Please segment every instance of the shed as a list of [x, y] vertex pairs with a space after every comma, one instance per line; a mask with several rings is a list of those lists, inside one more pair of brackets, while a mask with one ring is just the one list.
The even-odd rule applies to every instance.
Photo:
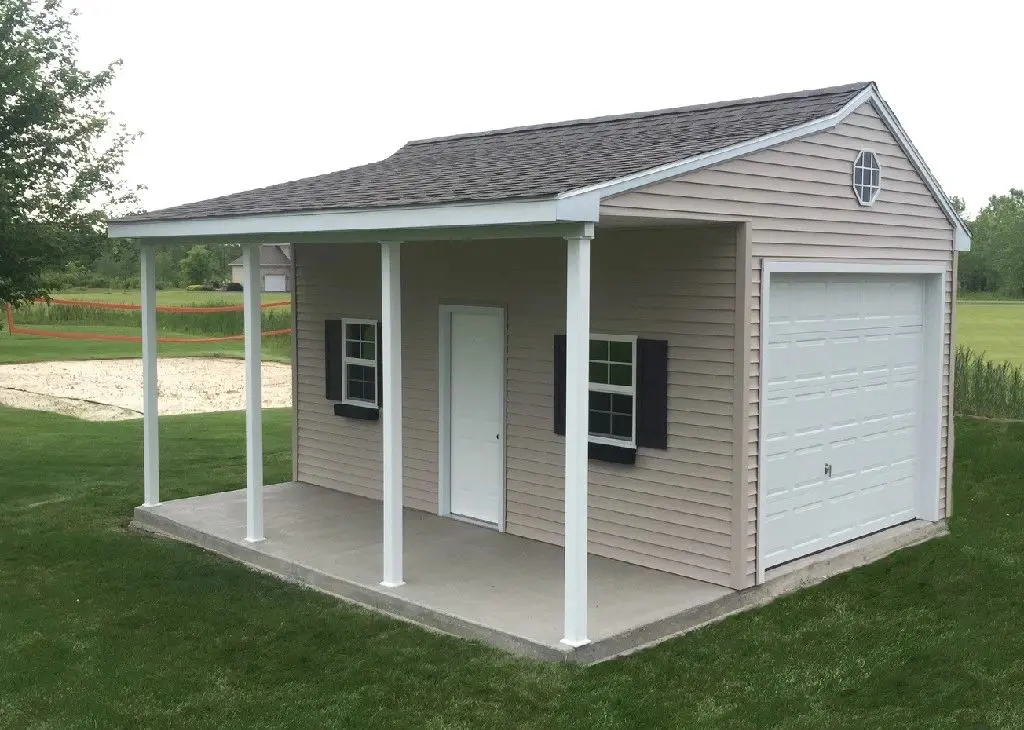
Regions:
[[[287, 292], [291, 291], [292, 278], [290, 248], [288, 244], [263, 244], [260, 250], [260, 274], [261, 292]], [[231, 272], [231, 281], [235, 283], [242, 283], [244, 274], [243, 267], [243, 257], [240, 256], [229, 264]]]
[[[111, 221], [109, 235], [142, 240], [144, 301], [152, 318], [153, 249], [179, 239], [244, 241], [250, 265], [263, 241], [291, 241], [294, 283], [294, 481], [264, 490], [260, 442], [258, 298], [247, 286], [248, 483], [244, 492], [159, 503], [155, 377], [147, 376], [145, 501], [135, 521], [401, 616], [540, 656], [595, 660], [675, 633], [943, 531], [950, 509], [953, 428], [951, 363], [957, 251], [969, 249], [969, 232], [874, 83], [859, 83], [774, 96], [414, 141], [379, 163]], [[152, 324], [143, 350], [155, 374]]]

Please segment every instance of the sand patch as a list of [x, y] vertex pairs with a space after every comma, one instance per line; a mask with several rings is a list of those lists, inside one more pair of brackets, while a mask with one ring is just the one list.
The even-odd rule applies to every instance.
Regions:
[[[20, 408], [50, 411], [89, 420], [103, 421], [142, 418], [142, 364], [140, 359], [58, 361], [0, 365], [0, 404]], [[235, 410], [244, 410], [244, 361], [224, 358], [161, 358], [158, 364], [158, 398], [160, 415], [168, 415]], [[291, 407], [291, 369], [287, 364], [262, 363], [262, 397], [264, 407]]]

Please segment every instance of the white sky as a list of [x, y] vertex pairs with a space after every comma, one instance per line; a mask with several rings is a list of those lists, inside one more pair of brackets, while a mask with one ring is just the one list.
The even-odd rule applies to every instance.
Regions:
[[607, 114], [630, 112], [874, 80], [947, 192], [965, 198], [972, 215], [992, 196], [1024, 185], [1024, 146], [1020, 140], [1019, 33], [1024, 17], [1022, 3], [975, 1], [948, 15], [943, 3], [860, 0], [856, 2], [688, 2], [517, 0], [513, 3], [443, 0], [417, 2], [302, 0], [66, 0], [77, 9], [82, 61], [93, 69], [120, 56], [125, 64], [108, 98], [119, 119], [145, 136], [132, 149], [124, 172], [129, 182], [145, 184], [141, 202], [149, 210], [354, 166], [385, 157], [410, 139]]

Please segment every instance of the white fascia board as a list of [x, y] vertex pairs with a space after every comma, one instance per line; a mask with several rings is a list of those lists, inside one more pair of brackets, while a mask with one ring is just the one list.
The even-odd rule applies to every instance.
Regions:
[[831, 115], [797, 126], [755, 139], [609, 181], [596, 184], [563, 193], [559, 197], [564, 200], [597, 194], [603, 199], [700, 169], [715, 165], [815, 133], [826, 131], [835, 127], [866, 102], [872, 102], [910, 160], [922, 177], [954, 229], [954, 240], [956, 251], [970, 251], [971, 234], [894, 115], [872, 84], [867, 87], [842, 108]]
[[745, 142], [736, 144], [679, 161], [663, 165], [616, 179], [584, 187], [561, 194], [560, 198], [567, 199], [579, 196], [588, 196], [596, 193], [603, 199], [692, 171], [707, 167], [834, 127], [865, 102], [874, 97], [873, 86], [868, 86], [841, 109], [831, 115]]
[[395, 208], [254, 215], [182, 220], [112, 221], [108, 223], [108, 236], [112, 238], [165, 238], [239, 236], [259, 234], [284, 234], [427, 229], [578, 222], [593, 223], [598, 220], [599, 195], [584, 195], [568, 200], [558, 199]]
[[943, 190], [887, 103], [876, 93], [872, 98], [875, 108], [897, 140], [899, 144], [925, 182], [954, 228], [954, 243], [956, 251], [969, 251], [971, 246], [971, 234], [964, 221], [954, 209], [951, 201]]

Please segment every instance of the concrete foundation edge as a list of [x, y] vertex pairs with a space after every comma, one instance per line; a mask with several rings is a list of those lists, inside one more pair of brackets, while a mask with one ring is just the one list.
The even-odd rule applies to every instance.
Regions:
[[831, 577], [880, 559], [898, 550], [947, 534], [946, 522], [911, 522], [808, 557], [767, 573], [765, 583], [730, 594], [711, 602], [625, 632], [575, 648], [565, 647], [556, 648], [491, 628], [420, 605], [379, 586], [368, 586], [331, 576], [317, 570], [270, 555], [251, 546], [206, 534], [139, 506], [134, 511], [132, 526], [146, 532], [182, 541], [240, 562], [252, 568], [418, 625], [428, 629], [459, 637], [476, 640], [515, 654], [544, 661], [571, 661], [583, 664], [593, 664], [641, 650], [743, 611], [767, 604], [779, 597], [824, 581]]

